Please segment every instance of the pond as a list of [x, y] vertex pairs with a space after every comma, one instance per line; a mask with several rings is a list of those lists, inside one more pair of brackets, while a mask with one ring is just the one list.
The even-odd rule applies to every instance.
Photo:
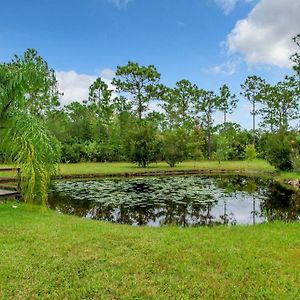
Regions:
[[213, 225], [228, 224], [228, 225], [261, 223], [275, 220], [300, 221], [300, 194], [286, 188], [272, 180], [258, 177], [228, 176], [222, 176], [183, 176], [110, 179], [75, 181], [60, 181], [55, 183], [49, 197], [49, 207], [65, 214], [75, 215], [86, 218], [139, 226], [144, 225], [151, 226], [174, 225], [183, 227], [190, 226]]

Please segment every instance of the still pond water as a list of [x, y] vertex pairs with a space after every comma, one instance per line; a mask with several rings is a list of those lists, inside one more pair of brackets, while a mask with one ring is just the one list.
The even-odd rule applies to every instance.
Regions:
[[156, 177], [121, 179], [111, 179], [76, 181], [64, 181], [56, 182], [49, 197], [49, 207], [62, 213], [74, 215], [91, 219], [102, 220], [118, 223], [134, 225], [160, 226], [164, 225], [191, 226], [229, 224], [229, 225], [262, 223], [275, 220], [300, 221], [300, 194], [287, 189], [270, 179], [265, 179], [257, 177], [231, 176], [178, 176], [176, 177]]

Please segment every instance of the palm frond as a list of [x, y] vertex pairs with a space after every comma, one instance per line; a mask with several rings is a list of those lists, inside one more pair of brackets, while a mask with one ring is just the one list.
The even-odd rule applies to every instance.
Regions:
[[11, 115], [8, 121], [8, 127], [4, 134], [3, 143], [6, 152], [10, 154], [11, 158], [21, 169], [21, 192], [24, 198], [27, 203], [39, 203], [46, 206], [47, 200], [48, 188], [51, 176], [57, 172], [57, 163], [59, 155], [59, 144], [43, 126], [43, 124], [37, 118], [22, 111], [17, 111], [15, 114]]

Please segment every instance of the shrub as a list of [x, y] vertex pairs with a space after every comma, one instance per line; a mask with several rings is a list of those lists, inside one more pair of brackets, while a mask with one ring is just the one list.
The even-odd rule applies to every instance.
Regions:
[[275, 134], [273, 135], [269, 135], [267, 139], [266, 156], [267, 161], [272, 165], [276, 167], [279, 170], [292, 170], [293, 168], [292, 155], [292, 149], [290, 144], [285, 134]]
[[252, 144], [250, 144], [246, 146], [245, 153], [245, 159], [250, 162], [254, 160], [257, 156], [257, 151], [256, 153], [255, 146]]
[[157, 138], [157, 133], [155, 128], [150, 124], [144, 123], [140, 123], [133, 126], [130, 131], [129, 130], [125, 139], [125, 145], [126, 153], [128, 157], [132, 162], [137, 163], [141, 167], [146, 167], [150, 163], [156, 161], [159, 153], [159, 142]]
[[177, 130], [165, 132], [162, 139], [162, 149], [164, 160], [168, 163], [170, 167], [174, 167], [177, 163], [181, 162], [185, 159], [186, 159], [188, 155], [187, 138], [185, 133], [184, 130], [178, 129]]

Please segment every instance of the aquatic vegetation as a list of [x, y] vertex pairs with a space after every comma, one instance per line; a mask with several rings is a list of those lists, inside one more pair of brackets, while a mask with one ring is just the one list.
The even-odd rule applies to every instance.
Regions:
[[[272, 181], [256, 177], [250, 178], [239, 176], [174, 176], [172, 177], [162, 177], [119, 179], [90, 180], [82, 181], [60, 181], [55, 184], [49, 200], [50, 207], [65, 213], [94, 219], [134, 225], [146, 225], [151, 226], [172, 225], [187, 226], [229, 224], [251, 224], [276, 219], [277, 211], [283, 209], [286, 219], [297, 219], [300, 212], [290, 207], [289, 199], [295, 197], [294, 193], [276, 185]], [[287, 203], [281, 203], [279, 197], [282, 193], [287, 196], [283, 200]], [[288, 216], [285, 212], [294, 211]]]

